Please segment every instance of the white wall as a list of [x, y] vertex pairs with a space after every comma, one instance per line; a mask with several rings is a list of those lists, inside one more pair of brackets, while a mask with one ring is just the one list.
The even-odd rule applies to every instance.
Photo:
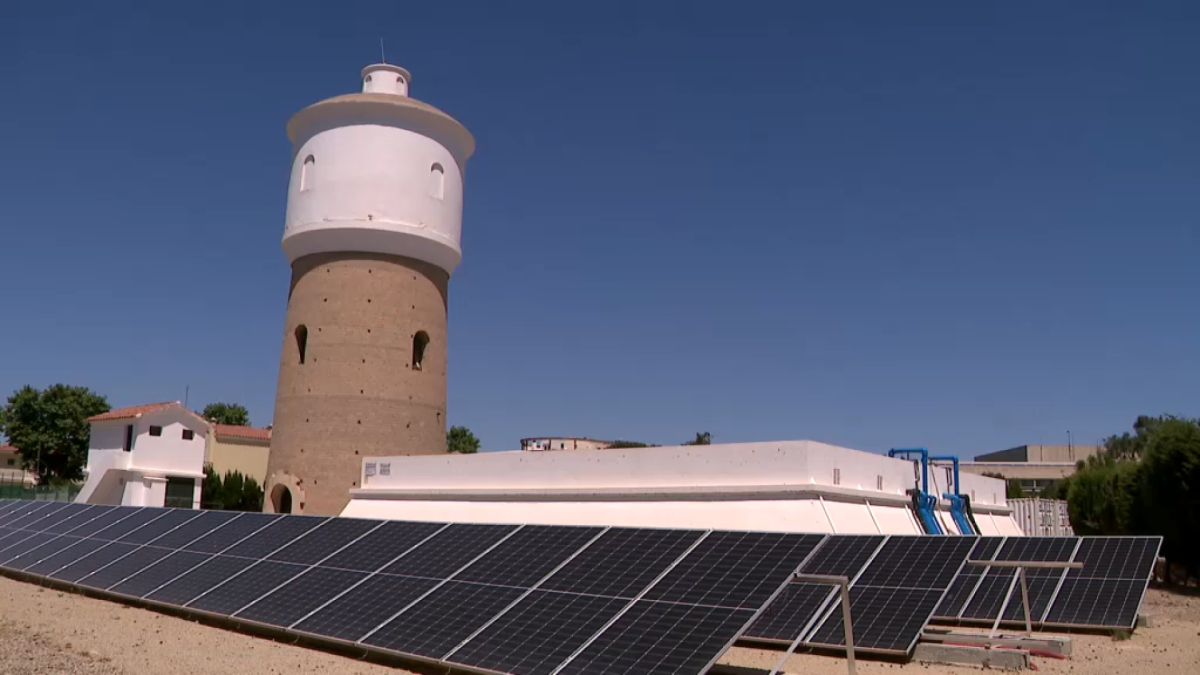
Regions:
[[[164, 506], [167, 477], [190, 478], [193, 482], [193, 508], [200, 508], [200, 482], [203, 472], [208, 426], [202, 420], [180, 408], [169, 409], [145, 414], [137, 418], [92, 423], [90, 446], [86, 468], [87, 479], [75, 501], [82, 503], [142, 506]], [[134, 440], [130, 451], [123, 451], [126, 427], [131, 424], [134, 428]], [[161, 436], [150, 436], [150, 426], [162, 426]], [[193, 430], [193, 438], [187, 441], [181, 437], [185, 429]]]

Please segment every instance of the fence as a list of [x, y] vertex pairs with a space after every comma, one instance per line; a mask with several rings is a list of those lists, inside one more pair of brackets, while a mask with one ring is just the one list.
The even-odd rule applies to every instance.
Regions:
[[57, 485], [34, 485], [31, 478], [19, 472], [2, 472], [0, 476], [0, 499], [17, 499], [47, 501], [72, 501], [79, 492], [82, 486], [74, 483], [69, 483]]

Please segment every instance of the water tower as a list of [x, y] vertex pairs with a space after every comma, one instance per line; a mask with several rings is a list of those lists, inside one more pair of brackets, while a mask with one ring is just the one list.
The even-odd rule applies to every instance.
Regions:
[[340, 512], [358, 481], [362, 456], [446, 453], [447, 349], [447, 298], [449, 278], [461, 259], [460, 241], [465, 167], [474, 150], [474, 138], [462, 124], [438, 109], [409, 97], [411, 73], [391, 64], [375, 64], [362, 70], [362, 92], [326, 99], [300, 110], [286, 126], [294, 150], [282, 246], [292, 267], [264, 506], [265, 511], [334, 515]]

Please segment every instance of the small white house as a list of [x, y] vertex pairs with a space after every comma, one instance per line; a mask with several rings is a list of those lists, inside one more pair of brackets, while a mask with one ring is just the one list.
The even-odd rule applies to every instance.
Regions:
[[210, 428], [205, 420], [175, 401], [117, 409], [89, 418], [91, 428], [85, 483], [75, 501], [80, 503], [142, 506], [199, 508], [207, 438]]

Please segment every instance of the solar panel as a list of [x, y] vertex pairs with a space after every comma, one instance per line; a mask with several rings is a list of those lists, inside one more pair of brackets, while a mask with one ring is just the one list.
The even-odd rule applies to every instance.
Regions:
[[45, 543], [24, 553], [8, 563], [9, 567], [24, 570], [46, 558], [52, 556], [80, 540], [73, 537], [58, 535]]
[[86, 522], [100, 515], [107, 509], [112, 507], [102, 507], [86, 505], [71, 505], [83, 508], [77, 508], [64, 518], [44, 529], [45, 532], [56, 534], [63, 534], [71, 531]]
[[200, 511], [199, 516], [188, 520], [154, 540], [154, 545], [178, 550], [218, 529], [225, 526], [235, 519], [241, 517], [241, 513], [226, 511]]
[[[108, 588], [113, 592], [133, 597], [140, 598], [152, 592], [162, 585], [187, 572], [209, 558], [206, 554], [181, 551], [174, 551], [146, 567], [134, 572], [131, 576]], [[113, 567], [119, 567], [121, 563], [116, 563]], [[122, 562], [131, 560], [127, 558]]]
[[527, 587], [532, 585], [602, 532], [602, 528], [589, 527], [542, 526], [527, 526], [517, 531], [490, 550], [485, 558], [478, 560], [454, 576], [456, 580]]
[[747, 532], [723, 532], [713, 532], [646, 594], [646, 599], [757, 609], [778, 589], [782, 579], [786, 581], [825, 536], [819, 535], [779, 534]]
[[[942, 595], [942, 591], [930, 589], [864, 586], [850, 589], [851, 609], [855, 648], [895, 652], [908, 652], [924, 628]], [[810, 645], [844, 646], [844, 630], [841, 611], [834, 611], [809, 640]]]
[[380, 521], [345, 518], [335, 518], [327, 521], [318, 528], [310, 531], [303, 537], [284, 546], [267, 557], [271, 560], [308, 564], [314, 564], [333, 554], [381, 525]]
[[[125, 575], [101, 586], [99, 580], [91, 580], [87, 578], [123, 557], [137, 550], [136, 546], [127, 544], [107, 543], [102, 540], [92, 540], [97, 542], [100, 546], [92, 553], [82, 556], [74, 562], [68, 564], [51, 574], [52, 578], [70, 582], [78, 582], [96, 588], [104, 588], [124, 578]], [[165, 555], [167, 551], [161, 549], [161, 554]]]
[[561, 663], [584, 644], [629, 603], [619, 598], [544, 591], [533, 591], [462, 647], [445, 657], [448, 661], [505, 672], [549, 675]]
[[183, 574], [145, 595], [146, 599], [172, 604], [181, 605], [185, 604], [254, 564], [253, 560], [220, 556], [212, 556]]
[[316, 567], [307, 570], [236, 613], [238, 617], [286, 628], [301, 619], [366, 578], [367, 573]]
[[187, 606], [193, 608], [220, 614], [231, 614], [251, 603], [263, 594], [296, 576], [305, 570], [304, 566], [264, 561], [252, 564], [242, 572], [217, 585], [206, 593], [191, 601]]
[[[902, 653], [909, 652], [976, 542], [973, 537], [891, 536], [887, 539], [851, 587], [850, 596], [856, 650]], [[825, 618], [805, 641], [811, 646], [840, 647], [845, 645], [841, 614], [831, 605], [826, 611]]]
[[19, 569], [21, 565], [18, 561], [28, 552], [54, 539], [57, 536], [41, 532], [33, 532], [19, 541], [8, 546], [0, 553], [0, 565]]
[[363, 643], [400, 652], [437, 659], [453, 649], [495, 615], [523, 594], [520, 588], [505, 587], [449, 581], [434, 590], [410, 608], [389, 621], [362, 639]]
[[155, 509], [144, 509], [145, 513], [152, 518], [136, 527], [130, 527], [123, 521], [98, 533], [95, 537], [111, 539], [133, 544], [143, 544], [153, 541], [199, 517], [204, 512], [178, 509], [169, 509], [155, 517]]
[[[985, 567], [974, 565], [965, 565], [952, 582], [946, 594], [934, 612], [934, 616], [949, 619], [957, 618], [974, 593], [986, 569]], [[976, 544], [967, 559], [978, 560], [991, 560], [1004, 542], [1004, 537], [981, 537], [976, 539]]]
[[73, 542], [65, 548], [26, 568], [27, 572], [42, 575], [48, 575], [90, 554], [106, 544], [102, 541], [91, 539], [75, 538]]
[[542, 584], [538, 588], [626, 598], [633, 598], [678, 558], [702, 536], [703, 532], [680, 530], [644, 530], [628, 528], [611, 528]]
[[[634, 673], [700, 673], [705, 671], [725, 650], [741, 629], [754, 615], [755, 611], [700, 605], [691, 605], [662, 602], [638, 601], [558, 672], [565, 674], [587, 674], [605, 672]], [[663, 639], [663, 635], [671, 635], [671, 640]]]
[[411, 553], [400, 558], [383, 569], [384, 573], [435, 578], [444, 578], [461, 567], [516, 530], [515, 526], [501, 525], [453, 524], [423, 544]]
[[315, 635], [322, 635], [349, 641], [356, 641], [393, 616], [401, 609], [437, 585], [437, 580], [387, 575], [374, 575], [293, 625], [294, 629]]
[[[746, 632], [748, 638], [769, 640], [789, 643], [806, 630], [810, 624], [833, 597], [837, 589], [831, 585], [793, 582], [769, 605]], [[882, 536], [861, 535], [829, 536], [801, 568], [801, 573], [844, 576], [853, 581], [886, 539]]]
[[240, 543], [224, 552], [229, 555], [259, 559], [269, 555], [327, 522], [328, 518], [305, 516], [277, 517], [270, 524], [252, 538]]
[[1045, 624], [1078, 627], [1134, 628], [1161, 541], [1160, 537], [1096, 537], [1081, 540], [1074, 560], [1083, 563], [1083, 568], [1068, 571], [1044, 618]]
[[[226, 524], [196, 539], [187, 542], [182, 546], [183, 550], [207, 553], [218, 553], [234, 545], [280, 517], [272, 514], [252, 513], [245, 513], [230, 521]], [[164, 536], [164, 541], [170, 538]]]
[[119, 537], [155, 519], [163, 516], [167, 512], [163, 510], [123, 507], [116, 507], [90, 521], [76, 528], [73, 532], [76, 536], [105, 540], [111, 540]]
[[323, 561], [324, 566], [368, 572], [374, 572], [448, 526], [442, 523], [387, 521], [369, 533]]

